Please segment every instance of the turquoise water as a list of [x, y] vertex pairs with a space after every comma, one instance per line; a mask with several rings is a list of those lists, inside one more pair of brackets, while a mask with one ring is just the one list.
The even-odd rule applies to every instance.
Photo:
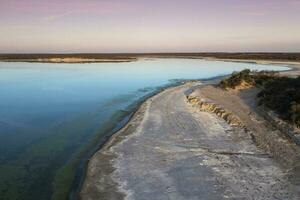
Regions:
[[0, 196], [4, 199], [50, 199], [52, 194], [53, 199], [64, 199], [71, 186], [80, 158], [87, 154], [87, 149], [95, 145], [116, 122], [128, 114], [129, 106], [143, 97], [155, 91], [159, 87], [168, 85], [179, 79], [204, 79], [227, 74], [247, 68], [258, 70], [286, 70], [286, 67], [270, 65], [261, 65], [246, 63], [236, 63], [200, 60], [196, 59], [145, 59], [134, 62], [122, 63], [68, 64], [22, 63], [10, 63], [0, 62], [0, 178]]

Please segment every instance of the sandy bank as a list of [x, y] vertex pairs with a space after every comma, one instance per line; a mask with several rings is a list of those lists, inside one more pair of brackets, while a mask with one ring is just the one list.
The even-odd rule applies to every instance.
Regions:
[[279, 131], [275, 126], [264, 118], [264, 110], [258, 106], [256, 97], [259, 90], [255, 88], [252, 88], [239, 91], [225, 91], [213, 85], [208, 85], [196, 90], [191, 94], [189, 96], [189, 102], [203, 110], [214, 113], [223, 118], [231, 124], [245, 129], [254, 139], [257, 145], [261, 147], [281, 163], [287, 167], [291, 167], [291, 168], [300, 164], [300, 147], [284, 132]]
[[[199, 82], [168, 89], [149, 99], [142, 105], [129, 124], [115, 135], [110, 140], [103, 148], [94, 155], [90, 161], [85, 181], [81, 193], [81, 199], [223, 199], [298, 199], [300, 191], [294, 180], [291, 180], [295, 172], [288, 166], [283, 166], [266, 150], [253, 141], [253, 136], [240, 127], [230, 126], [225, 120], [212, 113], [202, 111], [186, 100], [192, 90], [197, 97], [197, 91], [202, 91], [204, 87]], [[250, 113], [241, 107], [238, 113]], [[205, 95], [209, 94], [209, 90]]]
[[104, 58], [99, 59], [95, 58], [86, 58], [67, 57], [63, 58], [44, 58], [26, 59], [4, 59], [0, 61], [7, 62], [27, 62], [46, 63], [104, 63], [121, 62], [129, 62], [137, 60], [134, 58], [115, 59]]

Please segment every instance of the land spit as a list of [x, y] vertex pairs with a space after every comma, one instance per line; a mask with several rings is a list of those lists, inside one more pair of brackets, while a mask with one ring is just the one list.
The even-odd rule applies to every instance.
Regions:
[[168, 89], [147, 100], [135, 114], [130, 122], [110, 139], [103, 148], [96, 153], [90, 160], [85, 181], [80, 195], [83, 200], [104, 199], [160, 199], [178, 199], [182, 200], [193, 199], [292, 199], [299, 199], [300, 195], [299, 182], [293, 164], [284, 166], [265, 148], [258, 147], [254, 137], [242, 127], [229, 125], [225, 120], [213, 113], [201, 110], [188, 100], [188, 96], [202, 88], [205, 83], [194, 82]]

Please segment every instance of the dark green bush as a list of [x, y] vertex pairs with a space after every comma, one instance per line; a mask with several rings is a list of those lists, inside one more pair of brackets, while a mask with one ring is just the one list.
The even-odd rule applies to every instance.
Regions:
[[290, 122], [300, 127], [300, 77], [296, 78], [282, 77], [278, 76], [278, 73], [270, 71], [251, 71], [247, 69], [237, 73], [233, 73], [229, 78], [225, 79], [220, 82], [219, 86], [224, 89], [232, 88], [233, 89], [240, 85], [243, 81], [253, 86], [258, 86], [263, 90], [258, 94], [259, 100], [259, 104], [267, 107], [276, 112], [281, 118]]
[[229, 78], [225, 79], [220, 82], [219, 86], [224, 89], [230, 88], [234, 89], [238, 86], [244, 81], [248, 83], [249, 84], [253, 84], [254, 82], [254, 81], [250, 73], [252, 72], [248, 69], [246, 69], [240, 72], [236, 72], [232, 73], [232, 74]]
[[229, 88], [234, 89], [238, 86], [243, 82], [244, 82], [252, 86], [261, 86], [265, 84], [266, 82], [278, 77], [278, 73], [273, 71], [252, 71], [248, 69], [245, 69], [245, 70], [238, 72], [236, 72], [232, 73], [230, 77], [222, 80], [219, 84], [220, 87], [224, 89], [228, 89]]
[[258, 95], [259, 99], [259, 104], [264, 105], [278, 113], [280, 117], [291, 122], [299, 127], [300, 127], [300, 77], [296, 78], [280, 77], [276, 77], [265, 82], [264, 86], [262, 90]]

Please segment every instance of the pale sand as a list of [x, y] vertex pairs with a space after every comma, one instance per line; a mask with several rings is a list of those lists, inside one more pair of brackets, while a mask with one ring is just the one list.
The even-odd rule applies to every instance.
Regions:
[[67, 57], [63, 58], [46, 58], [28, 59], [4, 59], [0, 61], [9, 62], [27, 62], [46, 63], [68, 63], [72, 64], [79, 63], [110, 63], [129, 62], [135, 61], [138, 59], [134, 58], [129, 58], [119, 59], [111, 58], [113, 59], [105, 58], [101, 59], [93, 58], [84, 58], [70, 57]]
[[186, 101], [186, 96], [192, 91], [202, 90], [198, 82], [169, 89], [147, 100], [141, 107], [127, 126], [113, 136], [107, 144], [90, 159], [86, 178], [81, 193], [81, 198], [85, 200], [98, 199], [195, 199], [299, 199], [299, 186], [289, 180], [294, 172], [285, 166], [281, 165], [262, 148], [257, 147], [250, 135], [241, 129], [232, 127], [212, 113], [202, 112]]

